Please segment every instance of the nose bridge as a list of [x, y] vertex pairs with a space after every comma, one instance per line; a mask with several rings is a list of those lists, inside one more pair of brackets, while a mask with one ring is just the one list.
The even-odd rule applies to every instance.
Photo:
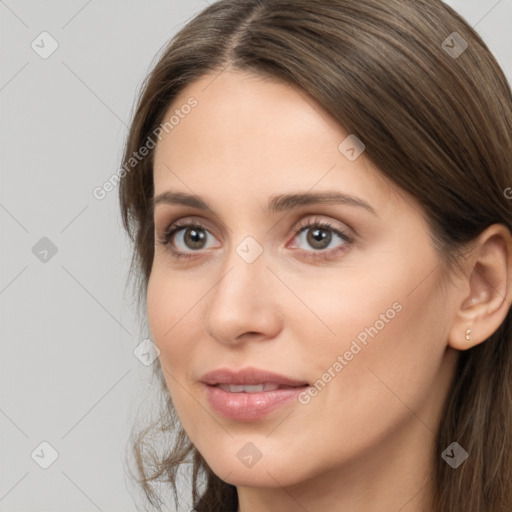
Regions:
[[242, 241], [232, 247], [223, 266], [222, 277], [217, 283], [214, 288], [212, 308], [222, 309], [224, 315], [228, 315], [230, 310], [234, 312], [238, 309], [246, 311], [255, 308], [255, 302], [259, 302], [258, 298], [263, 299], [265, 284], [269, 277], [269, 273], [265, 265], [265, 259], [263, 255], [263, 247], [252, 237], [245, 237]]
[[228, 342], [234, 342], [240, 336], [247, 332], [269, 335], [278, 328], [277, 311], [272, 296], [272, 274], [266, 267], [267, 262], [263, 246], [252, 236], [244, 236], [241, 241], [233, 245], [227, 255], [218, 279], [212, 290], [204, 322], [206, 330], [219, 341]]
[[252, 287], [264, 284], [269, 272], [265, 265], [267, 261], [263, 238], [264, 234], [260, 232], [251, 234], [243, 220], [243, 218], [231, 226], [228, 245], [229, 251], [225, 256], [222, 273], [223, 277], [216, 287], [218, 296], [225, 296], [228, 300], [232, 299], [244, 302], [246, 298], [250, 298]]

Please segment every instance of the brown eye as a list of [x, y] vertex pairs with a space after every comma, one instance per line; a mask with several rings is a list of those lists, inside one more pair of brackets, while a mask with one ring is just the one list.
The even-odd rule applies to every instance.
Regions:
[[[315, 257], [320, 257], [325, 253], [331, 253], [334, 251], [342, 250], [353, 243], [353, 239], [347, 235], [341, 230], [327, 222], [315, 220], [311, 222], [301, 224], [296, 232], [296, 238], [302, 241], [302, 245], [308, 247], [303, 247], [305, 252], [310, 252]], [[336, 246], [330, 248], [331, 242], [336, 242], [336, 237], [342, 242]], [[313, 249], [313, 251], [307, 249]], [[315, 252], [320, 254], [314, 254]]]
[[332, 238], [331, 232], [329, 230], [322, 228], [316, 228], [314, 229], [305, 229], [308, 231], [307, 240], [308, 244], [313, 248], [321, 250], [327, 248]]
[[189, 248], [196, 250], [203, 249], [205, 244], [206, 238], [205, 230], [201, 228], [189, 227], [184, 229], [183, 239], [183, 243]]
[[195, 256], [194, 252], [199, 252], [207, 248], [208, 235], [209, 231], [200, 224], [191, 222], [177, 221], [169, 227], [158, 243], [168, 247], [173, 257], [180, 258], [189, 258]]

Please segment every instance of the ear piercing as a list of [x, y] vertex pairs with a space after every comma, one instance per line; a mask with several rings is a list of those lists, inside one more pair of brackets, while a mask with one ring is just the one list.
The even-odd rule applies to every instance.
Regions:
[[470, 338], [471, 330], [468, 328], [465, 333], [465, 339], [468, 341], [470, 341]]

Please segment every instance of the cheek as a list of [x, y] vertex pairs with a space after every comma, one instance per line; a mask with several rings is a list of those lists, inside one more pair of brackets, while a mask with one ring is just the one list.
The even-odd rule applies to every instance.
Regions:
[[[303, 288], [300, 296], [311, 308], [311, 314], [295, 311], [294, 337], [307, 347], [309, 376], [316, 381], [320, 379], [318, 397], [312, 399], [320, 402], [325, 400], [336, 404], [345, 403], [350, 409], [356, 404], [366, 403], [366, 411], [379, 410], [386, 401], [399, 401], [393, 392], [414, 402], [423, 399], [441, 364], [446, 345], [449, 310], [446, 299], [437, 290], [435, 281], [440, 279], [435, 273], [424, 278], [427, 273], [425, 263], [416, 263], [416, 267], [395, 265], [384, 266], [385, 271], [348, 276], [340, 280], [320, 280], [315, 290]], [[335, 415], [344, 408], [333, 408]], [[346, 415], [346, 409], [339, 414]]]
[[312, 356], [308, 361], [308, 367], [316, 374], [323, 372], [335, 361], [337, 357], [352, 349], [352, 353], [347, 355], [350, 359], [358, 351], [358, 359], [365, 349], [390, 333], [390, 328], [400, 317], [404, 317], [405, 303], [400, 291], [402, 287], [398, 276], [395, 280], [388, 274], [385, 278], [381, 275], [379, 279], [366, 276], [352, 275], [344, 275], [340, 278], [329, 278], [317, 279], [314, 287], [305, 285], [307, 279], [290, 285], [304, 304], [298, 304], [296, 300], [289, 300], [290, 307], [287, 311], [287, 325], [294, 333], [293, 338], [302, 346], [298, 348]]
[[164, 276], [160, 276], [156, 273], [151, 276], [148, 284], [147, 303], [147, 313], [149, 325], [153, 341], [160, 351], [159, 357], [163, 375], [174, 407], [180, 419], [193, 426], [199, 421], [201, 412], [195, 410], [194, 403], [190, 401], [190, 395], [183, 391], [187, 384], [187, 370], [193, 363], [192, 357], [193, 351], [191, 346], [193, 338], [200, 339], [190, 331], [189, 315], [193, 314], [193, 309], [186, 315], [198, 298], [193, 301], [193, 297], [188, 297], [190, 293], [182, 295], [187, 289], [178, 285], [176, 278], [171, 281]]
[[366, 293], [350, 290], [350, 300], [341, 299], [328, 310], [331, 325], [337, 334], [328, 345], [324, 345], [315, 358], [316, 378], [323, 382], [329, 381], [313, 400], [324, 401], [324, 405], [362, 442], [374, 435], [376, 431], [384, 432], [411, 415], [411, 410], [419, 410], [429, 398], [441, 369], [446, 346], [447, 326], [449, 322], [449, 313], [446, 300], [437, 293], [434, 280], [426, 281], [411, 293], [413, 278], [395, 275], [396, 281], [388, 286], [374, 287]]
[[170, 374], [181, 380], [189, 364], [191, 358], [193, 341], [199, 339], [191, 330], [195, 325], [198, 329], [203, 324], [190, 322], [191, 318], [198, 314], [193, 309], [198, 307], [201, 294], [197, 290], [197, 286], [192, 288], [174, 276], [172, 278], [164, 272], [157, 271], [152, 273], [148, 283], [147, 300], [147, 316], [153, 341], [160, 351], [160, 361], [171, 391], [174, 387], [173, 379], [169, 379]]
[[156, 265], [148, 283], [147, 298], [147, 315], [153, 341], [160, 351], [159, 357], [164, 378], [176, 412], [191, 439], [197, 439], [196, 432], [205, 422], [205, 410], [196, 397], [198, 391], [192, 381], [191, 370], [197, 366], [197, 361], [203, 358], [202, 350], [205, 337], [205, 329], [202, 320], [205, 316], [205, 299], [212, 286], [211, 280], [199, 278], [195, 272], [184, 274], [170, 270], [164, 265]]

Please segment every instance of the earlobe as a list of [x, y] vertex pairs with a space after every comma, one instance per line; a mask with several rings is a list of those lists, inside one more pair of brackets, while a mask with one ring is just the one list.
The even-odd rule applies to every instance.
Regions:
[[457, 310], [451, 327], [448, 341], [450, 346], [458, 350], [466, 350], [487, 340], [500, 326], [504, 320], [510, 308], [512, 297], [512, 238], [507, 228], [500, 224], [494, 224], [486, 229], [479, 237], [467, 260], [466, 266], [467, 271], [463, 295]]

